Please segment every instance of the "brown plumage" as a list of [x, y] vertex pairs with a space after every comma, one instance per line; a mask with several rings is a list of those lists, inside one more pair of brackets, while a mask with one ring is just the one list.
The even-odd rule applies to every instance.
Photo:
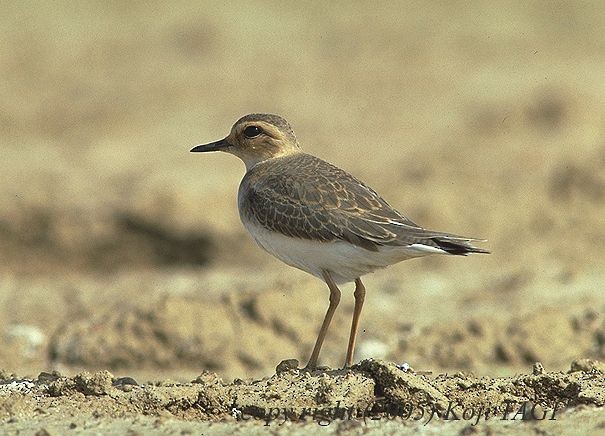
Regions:
[[243, 213], [267, 229], [287, 236], [326, 242], [342, 240], [372, 251], [377, 251], [379, 246], [401, 246], [419, 244], [440, 248], [453, 254], [484, 253], [488, 251], [473, 246], [469, 243], [472, 239], [451, 234], [423, 229], [394, 209], [372, 189], [346, 172], [318, 158], [301, 152], [257, 164], [243, 178], [240, 189], [240, 196]]

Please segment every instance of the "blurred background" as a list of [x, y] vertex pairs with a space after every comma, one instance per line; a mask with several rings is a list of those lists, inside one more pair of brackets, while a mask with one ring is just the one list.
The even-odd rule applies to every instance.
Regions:
[[[297, 358], [306, 363], [329, 300], [324, 283], [275, 260], [256, 246], [239, 222], [235, 195], [245, 167], [235, 157], [223, 154], [191, 155], [190, 147], [224, 137], [238, 117], [251, 112], [274, 112], [289, 119], [304, 149], [351, 172], [383, 195], [391, 204], [425, 227], [488, 239], [491, 256], [439, 257], [408, 261], [369, 276], [356, 360], [373, 357], [408, 363], [421, 371], [469, 370], [490, 375], [513, 374], [539, 360], [549, 370], [564, 369], [576, 357], [605, 358], [605, 255], [605, 5], [599, 2], [398, 2], [356, 3], [303, 1], [295, 2], [259, 1], [241, 2], [4, 2], [0, 21], [0, 369], [25, 375], [56, 368], [65, 374], [88, 368], [185, 380], [207, 368], [227, 377], [267, 376], [281, 359]], [[320, 360], [333, 368], [343, 364], [353, 304], [352, 289], [347, 285]]]

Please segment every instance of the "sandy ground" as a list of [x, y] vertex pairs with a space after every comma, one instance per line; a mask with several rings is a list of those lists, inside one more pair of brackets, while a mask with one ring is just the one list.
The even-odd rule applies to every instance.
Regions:
[[[423, 430], [428, 433], [525, 432], [600, 434], [603, 430], [605, 338], [605, 221], [605, 6], [595, 3], [542, 2], [468, 3], [383, 2], [375, 6], [257, 1], [223, 5], [216, 3], [59, 3], [22, 2], [4, 5], [0, 20], [0, 359], [0, 426], [8, 433], [216, 433], [280, 431], [378, 433]], [[236, 119], [248, 112], [274, 112], [289, 118], [304, 149], [340, 166], [366, 181], [394, 206], [425, 227], [485, 238], [492, 255], [463, 258], [434, 257], [405, 262], [366, 277], [366, 297], [354, 369], [338, 371], [343, 361], [353, 303], [351, 286], [343, 286], [343, 297], [321, 355], [322, 372], [308, 373], [279, 362], [293, 358], [305, 364], [327, 305], [327, 291], [321, 281], [279, 263], [254, 245], [239, 222], [235, 197], [244, 166], [230, 155], [189, 155], [191, 146], [223, 137]], [[447, 411], [452, 404], [456, 413], [490, 409], [498, 419], [454, 419]], [[436, 413], [432, 421], [412, 419], [421, 406]], [[524, 404], [527, 410], [512, 419], [501, 419], [509, 403], [512, 417]]]
[[[603, 414], [587, 413], [605, 405], [605, 365], [590, 360], [574, 361], [569, 372], [547, 373], [538, 363], [531, 374], [505, 378], [477, 377], [459, 372], [453, 375], [426, 376], [408, 368], [369, 359], [345, 371], [321, 370], [310, 373], [296, 369], [296, 363], [286, 361], [279, 365], [275, 375], [254, 381], [237, 380], [227, 385], [215, 373], [205, 372], [188, 384], [163, 381], [141, 384], [131, 377], [114, 378], [107, 370], [95, 373], [84, 372], [70, 378], [54, 373], [42, 373], [35, 379], [3, 378], [0, 387], [2, 414], [7, 416], [5, 430], [43, 431], [62, 434], [69, 430], [99, 432], [121, 432], [126, 427], [142, 432], [197, 432], [241, 429], [260, 432], [270, 426], [306, 434], [334, 424], [333, 432], [346, 430], [361, 434], [367, 430], [368, 422], [383, 422], [376, 430], [395, 434], [406, 428], [433, 425], [433, 431], [485, 432], [491, 423], [490, 431], [505, 432], [515, 425], [526, 431], [542, 431], [544, 426], [551, 432], [578, 431], [585, 435], [605, 427]], [[582, 415], [582, 423], [571, 422], [576, 414]]]

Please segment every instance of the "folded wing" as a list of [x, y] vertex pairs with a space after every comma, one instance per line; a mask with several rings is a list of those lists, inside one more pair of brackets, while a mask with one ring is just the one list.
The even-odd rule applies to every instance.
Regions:
[[344, 171], [322, 160], [309, 155], [296, 155], [296, 166], [289, 162], [272, 163], [271, 171], [264, 172], [262, 167], [250, 171], [242, 182], [242, 199], [247, 214], [265, 228], [293, 237], [318, 240], [326, 242], [342, 240], [375, 252], [382, 246], [404, 246], [419, 245], [436, 248], [451, 254], [464, 255], [474, 252], [483, 253], [488, 251], [475, 247], [470, 242], [474, 239], [423, 229], [394, 209], [372, 189]]

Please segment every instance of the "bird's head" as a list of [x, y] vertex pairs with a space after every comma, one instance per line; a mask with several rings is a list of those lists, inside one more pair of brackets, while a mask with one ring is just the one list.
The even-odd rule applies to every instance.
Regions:
[[249, 114], [239, 119], [233, 126], [228, 136], [218, 141], [194, 147], [191, 152], [223, 151], [234, 155], [243, 160], [248, 169], [265, 160], [302, 151], [290, 125], [285, 119], [277, 115], [269, 114]]

